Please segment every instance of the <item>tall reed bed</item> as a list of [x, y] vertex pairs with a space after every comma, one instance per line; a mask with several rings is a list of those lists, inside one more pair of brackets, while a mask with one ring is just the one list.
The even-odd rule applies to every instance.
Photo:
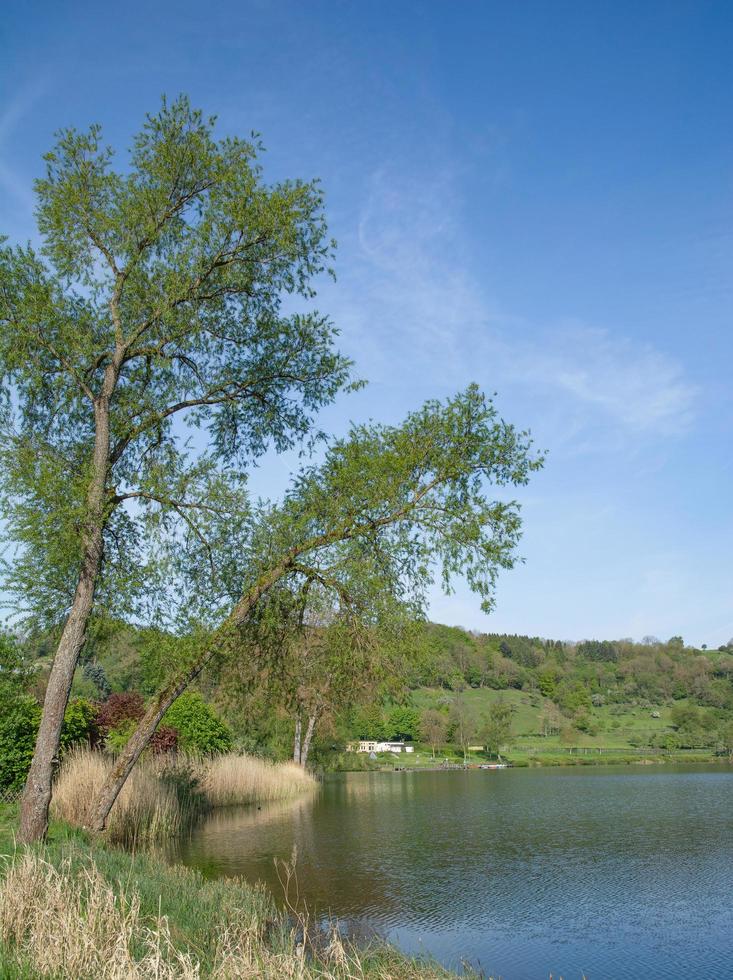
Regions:
[[[108, 839], [115, 843], [131, 844], [156, 840], [178, 833], [191, 822], [199, 808], [193, 793], [181, 792], [181, 779], [173, 772], [167, 773], [155, 759], [143, 758], [133, 770], [110, 813], [107, 831]], [[85, 825], [88, 805], [94, 800], [115, 761], [101, 752], [80, 748], [67, 753], [54, 785], [51, 808], [52, 817], [79, 826]]]
[[318, 785], [313, 776], [296, 763], [272, 763], [249, 755], [229, 753], [208, 759], [199, 764], [198, 782], [209, 804], [214, 807], [238, 804], [271, 802], [293, 798], [305, 792], [312, 792]]
[[[158, 840], [177, 834], [192, 824], [199, 814], [210, 807], [267, 802], [290, 799], [316, 788], [317, 781], [302, 768], [292, 763], [270, 763], [251, 756], [232, 754], [201, 758], [179, 755], [172, 759], [161, 757], [143, 757], [134, 768], [108, 818], [107, 836], [110, 841], [127, 845]], [[114, 764], [114, 758], [88, 748], [71, 750], [65, 758], [55, 782], [52, 800], [52, 816], [77, 826], [85, 826], [88, 808]]]
[[[336, 929], [315, 938], [277, 912], [260, 888], [239, 881], [209, 882], [188, 869], [167, 868], [148, 857], [120, 855], [71, 848], [62, 856], [28, 850], [7, 858], [0, 870], [0, 965], [3, 976], [18, 978], [73, 978], [77, 980], [256, 980], [437, 980], [454, 976], [436, 966], [408, 959], [384, 945], [359, 952], [343, 942]], [[126, 872], [116, 865], [124, 858], [129, 864]], [[190, 906], [197, 912], [191, 920], [186, 914]]]

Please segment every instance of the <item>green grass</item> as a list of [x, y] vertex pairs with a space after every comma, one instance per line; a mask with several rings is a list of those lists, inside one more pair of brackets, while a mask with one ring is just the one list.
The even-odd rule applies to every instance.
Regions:
[[[645, 753], [643, 747], [655, 736], [674, 731], [671, 722], [672, 705], [668, 704], [608, 704], [590, 709], [588, 715], [598, 729], [596, 735], [573, 730], [570, 744], [558, 735], [545, 736], [541, 734], [541, 716], [553, 703], [536, 692], [479, 688], [463, 690], [460, 696], [478, 724], [488, 715], [493, 705], [499, 701], [512, 705], [511, 737], [505, 754], [514, 762], [549, 765], [562, 764], [599, 764], [614, 761], [636, 761], [645, 754], [654, 757], [656, 753]], [[457, 695], [443, 689], [422, 688], [411, 692], [411, 702], [421, 711], [429, 708], [446, 709]], [[408, 762], [407, 754], [392, 758], [409, 767], [425, 764], [425, 746], [416, 746], [420, 757]], [[578, 756], [584, 761], [568, 760], [569, 748], [602, 751], [592, 763], [590, 754]], [[681, 759], [701, 758], [707, 760], [714, 758], [712, 753], [702, 750], [694, 753], [682, 752], [673, 754]], [[452, 760], [463, 755], [450, 746], [439, 755], [447, 754]], [[474, 756], [469, 761], [477, 762], [486, 761], [482, 756]], [[684, 705], [686, 701], [680, 700], [675, 705]], [[657, 711], [660, 718], [651, 717]], [[704, 713], [713, 709], [701, 708]]]
[[[214, 952], [213, 943], [217, 929], [226, 923], [226, 915], [236, 908], [267, 922], [276, 922], [277, 914], [274, 901], [261, 887], [230, 879], [206, 880], [198, 873], [181, 866], [173, 866], [148, 851], [130, 852], [100, 843], [92, 843], [84, 833], [63, 823], [54, 821], [50, 826], [47, 841], [41, 850], [48, 861], [56, 866], [69, 859], [72, 870], [81, 869], [91, 858], [109, 884], [127, 889], [133, 885], [140, 898], [142, 914], [152, 923], [161, 914], [169, 918], [173, 936], [178, 945], [195, 951], [205, 966], [212, 961]], [[6, 858], [20, 849], [14, 840], [17, 827], [18, 805], [0, 805], [0, 857]]]
[[[538, 719], [544, 707], [550, 703], [539, 694], [530, 693], [514, 690], [499, 691], [487, 688], [468, 688], [459, 695], [465, 701], [468, 711], [472, 713], [477, 720], [489, 712], [493, 704], [499, 701], [509, 704], [513, 707], [512, 734], [526, 734], [538, 731]], [[441, 689], [419, 688], [411, 693], [411, 702], [421, 711], [428, 708], [440, 708], [456, 696], [452, 692]]]

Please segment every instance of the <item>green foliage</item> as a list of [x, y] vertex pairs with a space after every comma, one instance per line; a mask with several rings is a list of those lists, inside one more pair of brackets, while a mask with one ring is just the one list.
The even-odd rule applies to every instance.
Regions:
[[63, 750], [74, 744], [85, 741], [90, 742], [96, 735], [95, 719], [97, 711], [96, 706], [86, 699], [80, 698], [75, 698], [70, 700], [65, 711], [60, 743]]
[[14, 703], [0, 715], [0, 788], [7, 790], [20, 790], [24, 784], [31, 762], [41, 714], [40, 705], [30, 696], [22, 696], [15, 699]]
[[590, 735], [594, 735], [598, 734], [600, 727], [598, 722], [588, 714], [582, 713], [575, 718], [575, 727], [580, 731]]
[[497, 755], [510, 736], [511, 729], [512, 707], [509, 703], [499, 701], [492, 708], [481, 730], [481, 739], [487, 753], [491, 755]]
[[232, 735], [230, 730], [198, 692], [189, 691], [182, 694], [164, 715], [163, 724], [176, 730], [179, 734], [179, 746], [186, 751], [204, 754], [225, 752], [232, 746]]
[[538, 674], [538, 686], [543, 696], [554, 699], [556, 694], [558, 681], [561, 675], [559, 668], [554, 664], [550, 664]]
[[111, 687], [102, 665], [96, 661], [86, 660], [83, 665], [83, 671], [84, 675], [95, 687], [99, 695], [103, 698], [108, 697], [111, 692]]
[[388, 714], [385, 728], [388, 740], [415, 740], [419, 737], [420, 727], [420, 712], [408, 706], [395, 706]]
[[121, 720], [113, 727], [108, 730], [105, 739], [105, 746], [108, 751], [117, 754], [124, 748], [135, 729], [136, 723], [133, 719], [129, 718]]
[[722, 722], [716, 734], [716, 747], [718, 752], [729, 756], [733, 756], [733, 718]]
[[422, 712], [420, 720], [420, 735], [421, 739], [431, 745], [433, 749], [444, 742], [447, 734], [448, 720], [446, 715], [435, 709], [430, 708]]
[[[85, 541], [101, 527], [105, 540], [105, 560], [97, 589], [98, 605], [124, 613], [183, 596], [155, 588], [154, 576], [168, 585], [182, 549], [204, 577], [212, 578], [211, 559], [224, 544], [223, 523], [232, 534], [249, 516], [240, 469], [273, 445], [283, 451], [309, 434], [316, 412], [347, 384], [351, 364], [335, 350], [335, 327], [318, 311], [284, 312], [283, 295], [312, 301], [314, 279], [328, 268], [333, 254], [317, 181], [265, 183], [259, 162], [259, 141], [214, 137], [215, 124], [181, 97], [148, 116], [119, 170], [98, 125], [85, 132], [64, 129], [46, 158], [46, 175], [35, 183], [41, 249], [0, 244], [0, 494], [6, 534], [17, 547], [7, 585], [36, 622], [57, 623], [72, 600]], [[110, 445], [101, 466], [91, 458], [94, 439], [108, 404]], [[201, 426], [209, 431], [206, 452], [190, 455], [186, 438]]]
[[541, 664], [544, 658], [543, 650], [539, 644], [524, 636], [513, 636], [503, 639], [499, 645], [499, 649], [504, 656], [513, 660], [521, 666], [535, 668]]
[[581, 642], [576, 649], [578, 656], [589, 660], [596, 661], [615, 662], [618, 658], [618, 652], [615, 644], [608, 641], [603, 641], [592, 640]]
[[568, 713], [575, 713], [589, 710], [592, 706], [590, 695], [586, 687], [579, 681], [563, 683], [558, 689], [557, 694], [557, 700], [562, 710]]
[[33, 675], [33, 670], [30, 662], [17, 639], [14, 635], [0, 627], [0, 713], [10, 709], [13, 699], [26, 692]]
[[[0, 788], [14, 790], [22, 788], [30, 766], [41, 717], [41, 707], [35, 699], [27, 695], [18, 695], [0, 714]], [[91, 740], [95, 734], [94, 720], [96, 711], [95, 706], [83, 699], [75, 698], [70, 701], [65, 712], [61, 735], [61, 747], [62, 751], [77, 743]]]
[[387, 738], [387, 729], [382, 708], [377, 704], [373, 702], [364, 706], [358, 713], [353, 726], [354, 736], [358, 738], [366, 738], [378, 740], [383, 740]]
[[706, 727], [705, 722], [705, 717], [697, 706], [690, 704], [678, 704], [673, 707], [671, 711], [671, 722], [679, 731], [687, 733], [698, 732]]

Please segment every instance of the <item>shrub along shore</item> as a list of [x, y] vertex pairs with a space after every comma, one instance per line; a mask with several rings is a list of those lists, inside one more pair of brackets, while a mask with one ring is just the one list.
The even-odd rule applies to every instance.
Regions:
[[90, 840], [84, 833], [57, 820], [52, 823], [47, 845], [20, 849], [14, 844], [17, 806], [0, 806], [0, 975], [5, 980], [45, 978], [83, 980], [181, 980], [206, 977], [227, 980], [238, 978], [352, 980], [444, 980], [455, 975], [432, 963], [407, 958], [388, 945], [376, 943], [364, 948], [353, 947], [333, 929], [315, 926], [297, 909], [289, 914], [278, 909], [272, 896], [260, 885], [237, 879], [206, 880], [198, 871], [170, 865], [146, 851], [130, 852]]

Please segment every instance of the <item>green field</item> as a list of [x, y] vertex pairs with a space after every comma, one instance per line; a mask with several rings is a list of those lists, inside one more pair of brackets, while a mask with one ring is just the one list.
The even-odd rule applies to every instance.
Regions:
[[[671, 704], [611, 704], [593, 708], [587, 713], [598, 733], [590, 734], [573, 729], [571, 734], [542, 735], [542, 714], [553, 709], [552, 702], [537, 692], [469, 688], [459, 694], [478, 726], [494, 704], [501, 702], [512, 705], [511, 735], [501, 755], [512, 762], [520, 764], [588, 763], [653, 757], [664, 758], [670, 754], [649, 750], [648, 743], [653, 736], [675, 731], [671, 723]], [[383, 753], [378, 756], [377, 764], [405, 766], [410, 768], [434, 765], [444, 759], [453, 762], [463, 762], [463, 754], [455, 744], [441, 747], [434, 760], [429, 746], [416, 742], [414, 753], [391, 754]], [[411, 692], [410, 701], [420, 711], [430, 708], [448, 710], [457, 695], [444, 689], [421, 688]], [[712, 758], [711, 753], [703, 751], [680, 751], [673, 754], [682, 758]], [[484, 753], [469, 753], [469, 763], [486, 762]], [[688, 702], [676, 701], [677, 706]]]

